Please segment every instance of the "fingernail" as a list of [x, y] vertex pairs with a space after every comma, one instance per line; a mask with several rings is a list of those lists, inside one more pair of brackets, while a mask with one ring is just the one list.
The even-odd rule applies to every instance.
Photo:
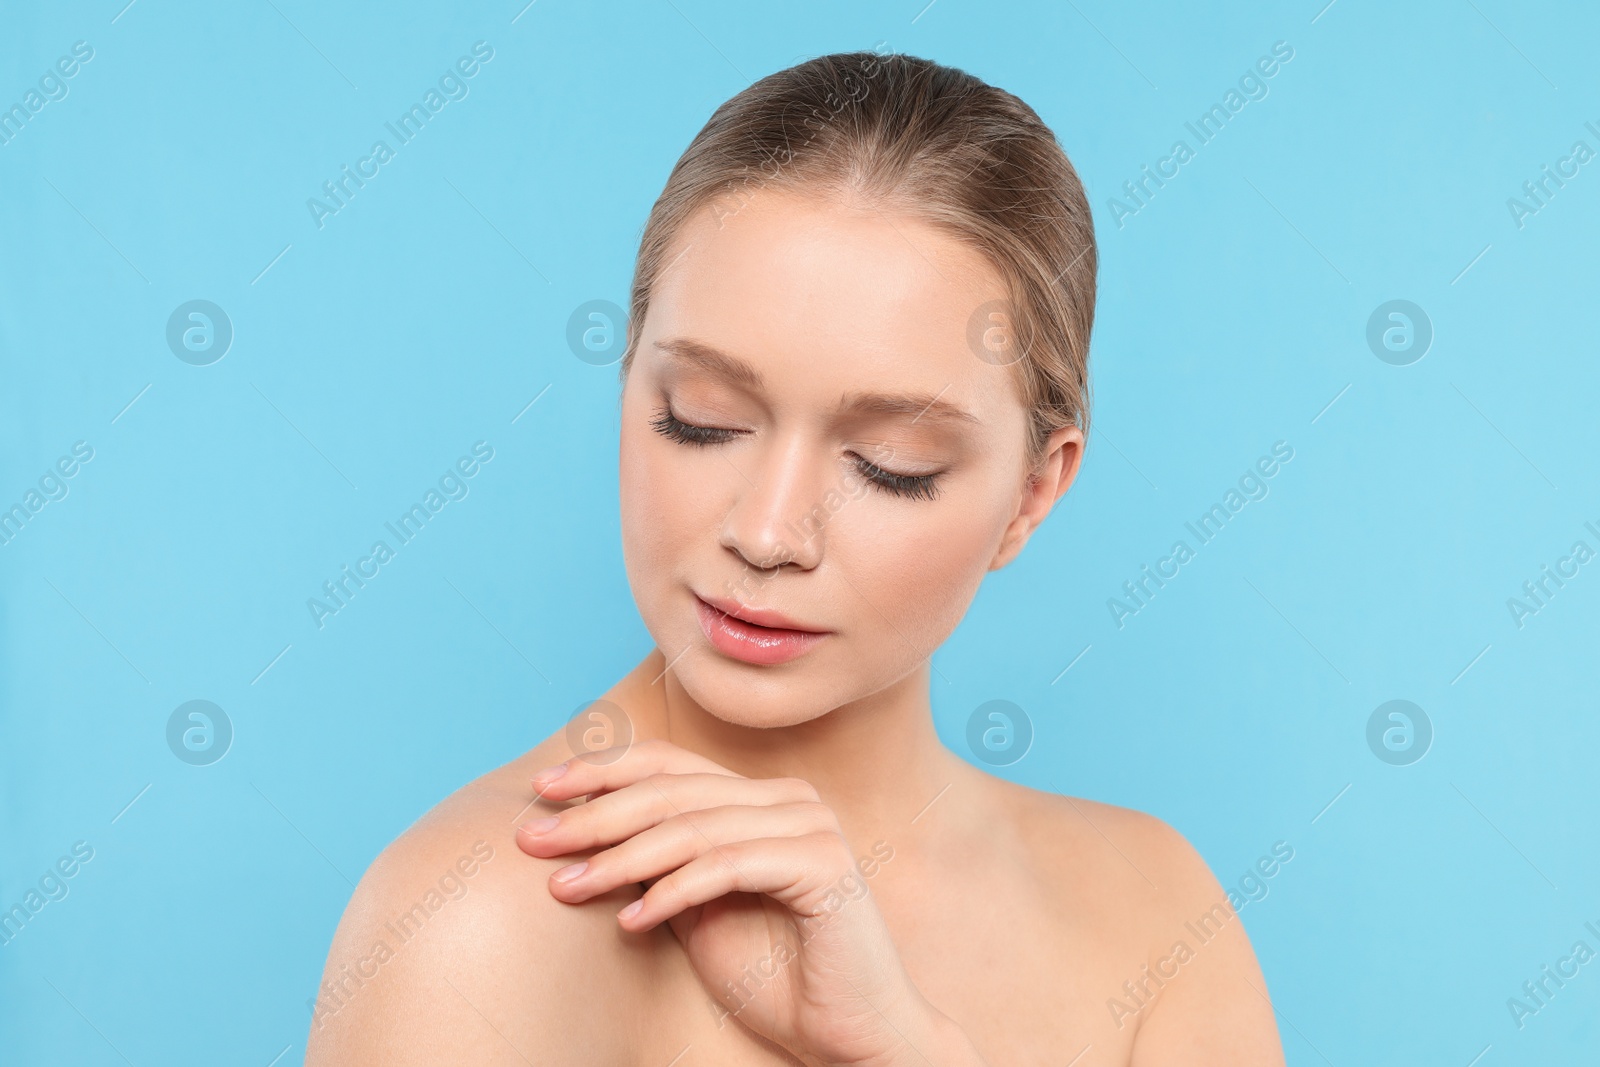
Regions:
[[588, 866], [586, 861], [564, 867], [553, 873], [552, 878], [558, 882], [568, 882], [575, 879], [584, 873]]
[[537, 835], [547, 833], [557, 827], [560, 821], [558, 817], [552, 816], [529, 821], [521, 827], [525, 832]]
[[623, 908], [618, 914], [618, 918], [622, 920], [630, 919], [641, 911], [643, 907], [643, 900], [641, 899]]
[[564, 762], [557, 765], [540, 770], [531, 777], [534, 784], [545, 785], [562, 776], [568, 770], [568, 763]]

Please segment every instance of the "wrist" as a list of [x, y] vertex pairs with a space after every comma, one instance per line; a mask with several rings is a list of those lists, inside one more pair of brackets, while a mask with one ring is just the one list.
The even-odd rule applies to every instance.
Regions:
[[885, 1067], [989, 1067], [965, 1031], [952, 1019], [924, 1000], [916, 1023], [901, 1032], [902, 1041], [895, 1055], [883, 1061]]
[[926, 1053], [938, 1067], [988, 1067], [987, 1063], [967, 1033], [956, 1022], [935, 1009], [936, 1020]]

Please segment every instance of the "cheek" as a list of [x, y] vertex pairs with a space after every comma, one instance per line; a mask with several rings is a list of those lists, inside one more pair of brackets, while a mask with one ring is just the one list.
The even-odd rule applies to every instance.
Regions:
[[708, 537], [714, 543], [717, 520], [715, 509], [717, 495], [706, 482], [704, 471], [691, 480], [701, 491], [685, 492], [686, 475], [684, 464], [693, 460], [681, 447], [666, 441], [646, 426], [624, 427], [619, 444], [619, 519], [625, 565], [636, 604], [647, 627], [660, 641], [668, 636], [657, 631], [663, 607], [690, 573], [694, 559], [704, 554]]
[[652, 443], [636, 430], [624, 429], [621, 436], [619, 454], [619, 502], [621, 535], [630, 577], [636, 588], [636, 596], [644, 593], [651, 582], [661, 584], [665, 565], [670, 563], [677, 526], [682, 522], [675, 509], [683, 505], [683, 494], [674, 491], [674, 482]]
[[857, 620], [883, 632], [886, 648], [924, 656], [944, 641], [964, 615], [998, 547], [1004, 521], [995, 502], [967, 495], [930, 502], [885, 501], [875, 505], [871, 523], [830, 537], [829, 548], [849, 557], [846, 566], [866, 601]]

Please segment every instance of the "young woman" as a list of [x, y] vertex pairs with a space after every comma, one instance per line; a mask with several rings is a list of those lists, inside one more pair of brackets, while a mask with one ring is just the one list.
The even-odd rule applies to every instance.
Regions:
[[984, 575], [1014, 559], [1077, 474], [1084, 446], [1096, 260], [1090, 213], [1079, 181], [1051, 132], [1025, 103], [962, 72], [916, 58], [867, 52], [821, 57], [763, 79], [721, 107], [679, 160], [645, 227], [635, 275], [621, 405], [620, 482], [623, 548], [632, 591], [656, 649], [568, 729], [451, 796], [386, 849], [364, 877], [335, 936], [313, 1022], [307, 1063], [616, 1065], [847, 1064], [1263, 1065], [1283, 1063], [1267, 991], [1244, 931], [1206, 865], [1176, 831], [1147, 814], [1023, 788], [988, 775], [942, 748], [930, 719], [930, 656], [960, 621]]

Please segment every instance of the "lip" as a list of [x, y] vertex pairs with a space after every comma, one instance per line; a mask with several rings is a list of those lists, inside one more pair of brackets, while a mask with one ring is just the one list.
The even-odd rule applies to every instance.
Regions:
[[716, 611], [733, 619], [764, 628], [802, 633], [821, 634], [829, 632], [824, 629], [803, 625], [775, 610], [755, 608], [735, 601], [696, 595], [697, 599]]
[[756, 665], [775, 665], [791, 661], [805, 654], [825, 637], [830, 631], [805, 628], [777, 611], [753, 608], [717, 598], [706, 598], [695, 595], [696, 609], [702, 630], [715, 649], [730, 658]]

